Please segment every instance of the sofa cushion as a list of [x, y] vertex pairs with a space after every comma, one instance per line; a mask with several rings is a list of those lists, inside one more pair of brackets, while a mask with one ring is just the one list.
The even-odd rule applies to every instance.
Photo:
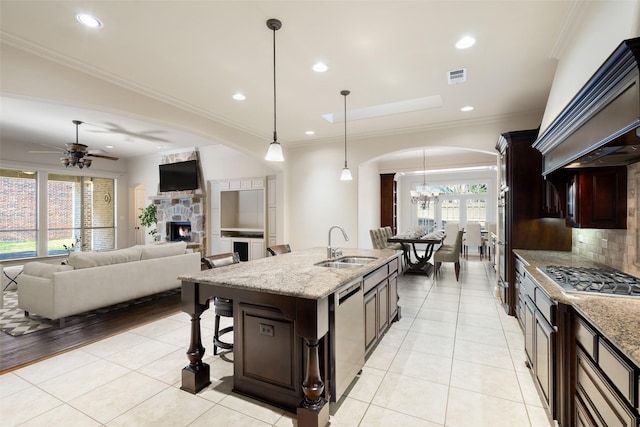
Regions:
[[23, 273], [26, 275], [35, 276], [46, 278], [52, 278], [55, 272], [72, 270], [75, 268], [69, 265], [51, 264], [40, 262], [30, 262], [25, 265]]
[[88, 268], [106, 265], [137, 261], [141, 259], [141, 247], [131, 247], [129, 248], [103, 252], [73, 252], [69, 254], [69, 259], [68, 264], [72, 266], [76, 269]]
[[180, 255], [186, 253], [186, 242], [177, 242], [175, 243], [170, 243], [155, 245], [147, 245], [142, 247], [141, 260], [150, 259], [171, 256]]

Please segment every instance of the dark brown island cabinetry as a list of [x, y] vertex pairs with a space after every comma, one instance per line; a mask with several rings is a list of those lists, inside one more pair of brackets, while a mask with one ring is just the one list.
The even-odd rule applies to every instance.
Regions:
[[567, 203], [566, 208], [566, 218], [567, 226], [581, 228], [626, 229], [627, 213], [627, 166], [616, 167], [590, 168], [577, 170], [569, 175], [567, 179], [566, 190]]
[[386, 331], [393, 320], [397, 320], [398, 316], [398, 297], [397, 288], [398, 260], [396, 259], [368, 274], [364, 278], [364, 304], [365, 326], [365, 353], [369, 355]]

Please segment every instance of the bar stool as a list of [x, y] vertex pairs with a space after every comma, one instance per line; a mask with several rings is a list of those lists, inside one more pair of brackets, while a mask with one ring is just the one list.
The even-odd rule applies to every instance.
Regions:
[[220, 336], [233, 331], [233, 325], [220, 329], [220, 316], [233, 318], [233, 301], [228, 299], [214, 297], [214, 308], [215, 312], [214, 331], [214, 345], [213, 354], [217, 356], [217, 349], [219, 348], [227, 350], [233, 350], [233, 344], [220, 340]]
[[[221, 340], [220, 337], [225, 334], [233, 331], [233, 325], [220, 329], [220, 316], [233, 318], [233, 300], [218, 297], [214, 297], [214, 310], [215, 314], [214, 327], [214, 337], [213, 341], [214, 345], [213, 354], [217, 356], [217, 349], [233, 350], [233, 344]], [[202, 263], [203, 267], [208, 268], [218, 268], [233, 264], [240, 262], [239, 254], [236, 252], [202, 257]]]

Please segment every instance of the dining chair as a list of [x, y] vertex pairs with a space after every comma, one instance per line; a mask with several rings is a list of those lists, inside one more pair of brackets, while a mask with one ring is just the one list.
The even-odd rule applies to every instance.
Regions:
[[272, 256], [280, 255], [291, 252], [291, 248], [289, 244], [282, 244], [278, 245], [274, 245], [267, 248], [268, 253]]
[[434, 263], [434, 277], [438, 277], [442, 262], [453, 262], [457, 281], [459, 280], [460, 272], [460, 248], [462, 241], [464, 230], [458, 230], [455, 234], [455, 239], [452, 245], [442, 245], [435, 253], [433, 257]]
[[[233, 325], [220, 329], [220, 316], [233, 318], [233, 300], [218, 297], [214, 297], [214, 306], [215, 318], [214, 323], [213, 354], [217, 356], [217, 349], [233, 350], [233, 344], [221, 340], [220, 337], [225, 334], [233, 331]], [[226, 253], [208, 256], [202, 258], [202, 264], [210, 269], [219, 268], [230, 265], [235, 264], [240, 262], [240, 255], [236, 252], [231, 253]]]
[[483, 257], [483, 242], [481, 232], [481, 224], [478, 222], [468, 222], [465, 228], [466, 234], [464, 241], [464, 249], [465, 259], [468, 259], [468, 250], [470, 246], [477, 247], [479, 252], [480, 258], [481, 260]]
[[445, 238], [442, 245], [446, 245], [450, 246], [453, 245], [457, 237], [457, 232], [459, 231], [460, 227], [458, 222], [450, 221], [445, 223], [444, 231], [445, 229]]

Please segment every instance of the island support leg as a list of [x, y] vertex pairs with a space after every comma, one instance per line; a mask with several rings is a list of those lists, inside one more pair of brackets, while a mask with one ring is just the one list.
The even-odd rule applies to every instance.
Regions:
[[302, 386], [304, 398], [300, 406], [297, 410], [297, 422], [299, 427], [325, 427], [329, 422], [329, 406], [326, 401], [322, 396], [324, 389], [324, 383], [321, 378], [319, 362], [318, 340], [308, 339], [305, 338], [305, 350], [307, 363], [305, 367], [305, 377]]
[[183, 311], [187, 312], [191, 317], [191, 323], [190, 344], [186, 354], [190, 364], [182, 369], [182, 383], [180, 389], [194, 394], [205, 388], [211, 383], [210, 378], [210, 368], [208, 364], [202, 362], [206, 349], [202, 346], [200, 322], [200, 316], [209, 307], [208, 302], [205, 306], [197, 303], [198, 289], [197, 284], [183, 282], [182, 293], [182, 299]]

